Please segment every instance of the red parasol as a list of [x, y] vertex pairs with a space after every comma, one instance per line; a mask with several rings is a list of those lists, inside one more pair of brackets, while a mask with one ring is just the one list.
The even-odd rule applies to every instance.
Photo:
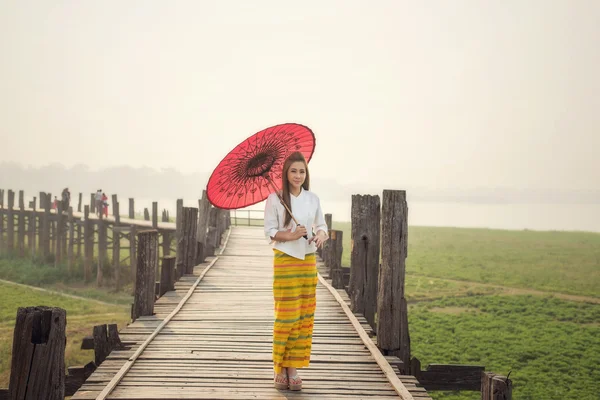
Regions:
[[[222, 209], [237, 209], [258, 203], [266, 199], [272, 191], [278, 192], [279, 188], [274, 182], [280, 183], [284, 160], [293, 152], [300, 151], [309, 163], [315, 147], [315, 139], [314, 134], [308, 127], [293, 123], [286, 123], [267, 128], [251, 136], [234, 148], [218, 165], [211, 175], [207, 185], [207, 197], [211, 204]], [[296, 219], [292, 216], [293, 220], [297, 223]]]

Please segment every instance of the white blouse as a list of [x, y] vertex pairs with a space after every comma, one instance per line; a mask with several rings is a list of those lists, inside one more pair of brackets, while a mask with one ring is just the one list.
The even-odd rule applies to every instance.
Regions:
[[320, 201], [317, 195], [309, 191], [302, 189], [300, 193], [297, 197], [290, 193], [291, 209], [294, 216], [301, 225], [305, 226], [308, 232], [308, 240], [302, 237], [296, 240], [283, 242], [278, 242], [273, 239], [278, 231], [285, 231], [291, 228], [293, 233], [297, 226], [292, 218], [289, 225], [286, 229], [283, 225], [285, 220], [285, 208], [276, 193], [271, 193], [266, 200], [264, 218], [264, 231], [266, 236], [270, 243], [275, 243], [273, 247], [293, 257], [304, 260], [305, 255], [316, 252], [317, 248], [314, 242], [310, 244], [307, 242], [313, 237], [312, 226], [315, 234], [320, 230], [324, 231], [327, 235], [328, 230], [320, 204]]

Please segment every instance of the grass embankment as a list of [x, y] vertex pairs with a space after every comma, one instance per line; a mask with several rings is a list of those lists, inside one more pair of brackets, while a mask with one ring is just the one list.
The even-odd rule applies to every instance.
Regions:
[[86, 364], [94, 358], [93, 351], [80, 349], [82, 338], [92, 334], [93, 325], [116, 323], [121, 330], [129, 321], [131, 299], [131, 285], [126, 286], [122, 291], [116, 293], [112, 287], [96, 288], [94, 276], [91, 282], [84, 282], [81, 262], [70, 272], [65, 265], [45, 264], [41, 258], [34, 259], [0, 256], [0, 280], [8, 281], [28, 286], [22, 286], [9, 283], [0, 282], [0, 387], [7, 387], [9, 382], [13, 335], [15, 319], [18, 307], [37, 306], [63, 307], [67, 313], [67, 344], [65, 357], [66, 367]]
[[97, 288], [95, 284], [95, 269], [98, 264], [94, 264], [93, 274], [91, 281], [86, 283], [83, 277], [82, 267], [80, 263], [72, 271], [68, 271], [65, 265], [59, 265], [55, 267], [53, 264], [47, 264], [40, 260], [22, 259], [14, 257], [4, 257], [0, 256], [0, 279], [17, 283], [34, 286], [74, 295], [106, 302], [124, 305], [131, 304], [132, 298], [130, 294], [131, 290], [131, 283], [127, 284], [121, 292], [115, 292], [112, 288], [112, 283], [102, 288]]
[[93, 350], [80, 350], [82, 339], [86, 336], [91, 335], [93, 326], [110, 323], [116, 323], [121, 330], [129, 320], [129, 308], [124, 305], [106, 303], [102, 304], [97, 301], [68, 297], [57, 293], [51, 293], [0, 282], [0, 355], [0, 387], [8, 387], [9, 382], [13, 335], [16, 314], [19, 307], [36, 306], [42, 306], [59, 307], [65, 309], [67, 313], [67, 324], [66, 333], [67, 341], [65, 355], [66, 367], [86, 364], [94, 359]]

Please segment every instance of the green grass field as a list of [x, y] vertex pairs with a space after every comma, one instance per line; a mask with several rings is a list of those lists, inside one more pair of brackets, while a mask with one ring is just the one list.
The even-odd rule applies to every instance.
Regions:
[[[95, 288], [95, 278], [88, 283], [84, 281], [82, 266], [78, 264], [76, 269], [72, 271], [68, 271], [67, 267], [61, 264], [57, 266], [46, 264], [39, 260], [21, 259], [14, 257], [6, 257], [0, 256], [0, 279], [4, 280], [53, 290], [92, 299], [124, 305], [131, 304], [132, 300], [131, 290], [132, 284], [130, 283], [124, 286], [120, 292], [115, 292], [112, 288], [112, 284], [102, 288]], [[93, 268], [95, 272], [96, 264]]]
[[[430, 363], [483, 365], [487, 370], [506, 375], [510, 372], [514, 384], [513, 399], [583, 399], [596, 400], [600, 389], [600, 305], [560, 300], [549, 297], [520, 295], [490, 295], [455, 298], [450, 297], [409, 305], [409, 320], [412, 354], [421, 360], [423, 368]], [[479, 392], [464, 392], [458, 393], [432, 392], [434, 399], [480, 399]]]
[[[600, 297], [600, 234], [583, 232], [551, 232], [425, 227], [410, 227], [409, 240], [405, 287], [409, 306], [409, 320], [412, 355], [420, 359], [423, 369], [430, 363], [483, 365], [489, 371], [510, 376], [514, 384], [513, 398], [534, 400], [597, 399], [600, 392]], [[344, 231], [342, 264], [349, 267], [351, 250], [351, 223], [333, 222], [333, 228]], [[474, 400], [481, 398], [479, 392], [431, 392], [433, 399]]]
[[92, 334], [93, 325], [116, 323], [119, 329], [123, 328], [129, 320], [129, 307], [122, 305], [108, 304], [101, 304], [95, 301], [76, 299], [56, 294], [33, 290], [29, 288], [0, 283], [0, 355], [0, 387], [8, 387], [10, 376], [10, 368], [15, 319], [18, 307], [37, 306], [44, 306], [59, 307], [65, 309], [67, 313], [67, 342], [65, 354], [65, 360], [66, 366], [84, 365], [93, 360], [94, 356], [93, 350], [80, 350], [81, 342], [84, 337]]
[[[438, 278], [552, 292], [600, 298], [600, 234], [584, 232], [551, 232], [429, 227], [411, 227], [409, 229], [409, 242], [406, 269], [407, 275], [434, 278]], [[350, 223], [333, 222], [333, 228], [344, 231], [344, 249], [342, 261], [343, 266], [350, 266], [351, 240], [351, 228]]]

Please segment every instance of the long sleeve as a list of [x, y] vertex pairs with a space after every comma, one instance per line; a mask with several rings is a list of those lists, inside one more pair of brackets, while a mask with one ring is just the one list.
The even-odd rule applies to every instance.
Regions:
[[320, 203], [320, 200], [318, 200], [317, 205], [317, 210], [315, 216], [314, 224], [315, 228], [315, 235], [320, 230], [324, 231], [327, 235], [328, 233], [328, 229]]
[[271, 244], [275, 240], [273, 239], [279, 230], [279, 221], [278, 217], [277, 210], [273, 201], [273, 196], [269, 196], [266, 201], [265, 205], [264, 216], [264, 232], [266, 237]]

